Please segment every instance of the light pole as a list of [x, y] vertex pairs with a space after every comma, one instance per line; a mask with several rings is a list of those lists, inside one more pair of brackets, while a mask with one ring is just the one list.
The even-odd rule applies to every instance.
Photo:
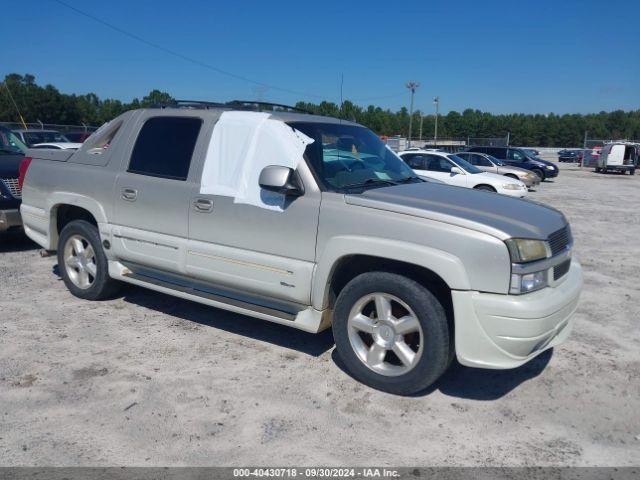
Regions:
[[420, 118], [419, 137], [420, 142], [422, 142], [423, 123], [424, 117], [421, 111], [419, 109]]
[[413, 110], [414, 98], [415, 90], [420, 86], [420, 82], [410, 81], [406, 83], [406, 87], [411, 91], [410, 104], [410, 120], [409, 125], [408, 144], [408, 148], [411, 147], [412, 123]]
[[433, 100], [436, 108], [435, 122], [434, 137], [434, 147], [437, 147], [438, 130], [438, 126], [439, 106], [439, 96], [435, 96]]

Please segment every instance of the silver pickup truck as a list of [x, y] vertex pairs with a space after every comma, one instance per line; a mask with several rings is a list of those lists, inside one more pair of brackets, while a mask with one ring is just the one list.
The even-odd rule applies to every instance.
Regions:
[[[530, 201], [427, 182], [418, 177], [369, 130], [353, 122], [289, 111], [264, 113], [228, 107], [142, 109], [127, 112], [97, 130], [78, 151], [29, 150], [22, 166], [23, 200], [21, 211], [26, 234], [46, 250], [57, 251], [60, 275], [73, 295], [93, 301], [113, 295], [121, 281], [310, 332], [332, 327], [338, 354], [354, 378], [372, 387], [398, 394], [409, 394], [426, 388], [442, 375], [455, 357], [465, 366], [500, 369], [517, 367], [568, 338], [582, 283], [581, 267], [573, 256], [570, 225], [559, 211]], [[211, 180], [219, 185], [210, 191], [204, 185]], [[295, 142], [304, 142], [298, 155]]]

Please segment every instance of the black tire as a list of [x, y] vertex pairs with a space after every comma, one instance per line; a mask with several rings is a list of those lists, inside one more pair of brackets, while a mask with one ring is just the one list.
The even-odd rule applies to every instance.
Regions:
[[[337, 353], [348, 371], [354, 378], [371, 387], [393, 394], [408, 395], [425, 389], [436, 381], [446, 370], [453, 356], [453, 345], [448, 326], [445, 310], [436, 297], [425, 287], [413, 280], [398, 274], [386, 272], [368, 272], [355, 277], [341, 291], [336, 302], [333, 317], [333, 332]], [[414, 366], [405, 373], [395, 376], [386, 376], [376, 372], [359, 358], [349, 338], [349, 316], [352, 309], [362, 297], [378, 292], [395, 296], [413, 310], [422, 330], [423, 345], [421, 355]]]
[[488, 185], [478, 185], [473, 188], [476, 190], [485, 191], [495, 193], [497, 192], [496, 189]]
[[534, 173], [541, 179], [541, 182], [545, 180], [545, 178], [546, 178], [543, 170], [539, 168], [535, 168], [531, 170]]
[[[60, 235], [57, 254], [59, 272], [68, 290], [76, 297], [89, 300], [102, 300], [112, 297], [118, 289], [120, 283], [110, 277], [108, 273], [108, 262], [103, 250], [98, 231], [96, 226], [84, 220], [76, 220], [67, 224], [63, 229]], [[95, 276], [89, 276], [94, 279], [89, 286], [85, 288], [80, 287], [71, 279], [65, 263], [65, 248], [72, 237], [80, 237], [86, 241], [88, 247], [90, 245], [94, 253]]]
[[629, 169], [629, 174], [631, 175], [635, 175], [635, 169], [631, 169], [630, 171]]
[[599, 167], [595, 167], [595, 172], [597, 173], [601, 173], [601, 168]]

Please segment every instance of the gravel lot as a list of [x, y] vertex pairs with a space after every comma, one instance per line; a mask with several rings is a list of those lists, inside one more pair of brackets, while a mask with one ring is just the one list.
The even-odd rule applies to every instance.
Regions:
[[640, 366], [639, 301], [640, 255], [640, 176], [602, 175], [563, 164], [560, 178], [540, 186], [530, 197], [561, 209], [571, 221], [576, 243], [575, 251], [585, 269], [585, 286], [572, 337], [566, 344], [513, 371], [484, 371], [455, 365], [431, 391], [408, 399], [377, 392], [355, 382], [344, 372], [333, 351], [331, 333], [308, 334], [136, 288], [126, 288], [120, 298], [94, 304], [71, 297], [58, 276], [55, 258], [41, 258], [35, 245], [22, 237], [0, 237], [0, 465], [342, 465], [637, 465], [640, 448]]

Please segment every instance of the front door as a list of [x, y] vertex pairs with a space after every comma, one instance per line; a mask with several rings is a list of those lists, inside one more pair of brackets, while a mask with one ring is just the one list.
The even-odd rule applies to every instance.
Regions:
[[440, 180], [450, 185], [466, 187], [467, 183], [467, 177], [464, 173], [455, 173], [451, 172], [451, 169], [456, 166], [444, 156], [428, 154], [430, 155], [422, 155], [425, 161], [426, 171], [417, 173]]
[[304, 195], [287, 199], [282, 211], [271, 210], [247, 204], [234, 203], [234, 198], [228, 196], [200, 194], [198, 185], [193, 189], [189, 214], [189, 243], [186, 255], [186, 270], [189, 275], [223, 288], [240, 291], [242, 296], [248, 294], [306, 305], [310, 304], [311, 281], [315, 263], [316, 243], [321, 194], [306, 164], [302, 163], [297, 170], [304, 185]]
[[189, 205], [194, 182], [189, 176], [191, 160], [195, 153], [203, 119], [193, 115], [175, 116], [155, 116], [148, 113], [140, 118], [136, 128], [139, 133], [130, 154], [125, 154], [125, 162], [116, 178], [114, 190], [114, 212], [112, 224], [113, 242], [113, 253], [122, 261], [140, 264], [173, 273], [182, 273], [188, 233]]

